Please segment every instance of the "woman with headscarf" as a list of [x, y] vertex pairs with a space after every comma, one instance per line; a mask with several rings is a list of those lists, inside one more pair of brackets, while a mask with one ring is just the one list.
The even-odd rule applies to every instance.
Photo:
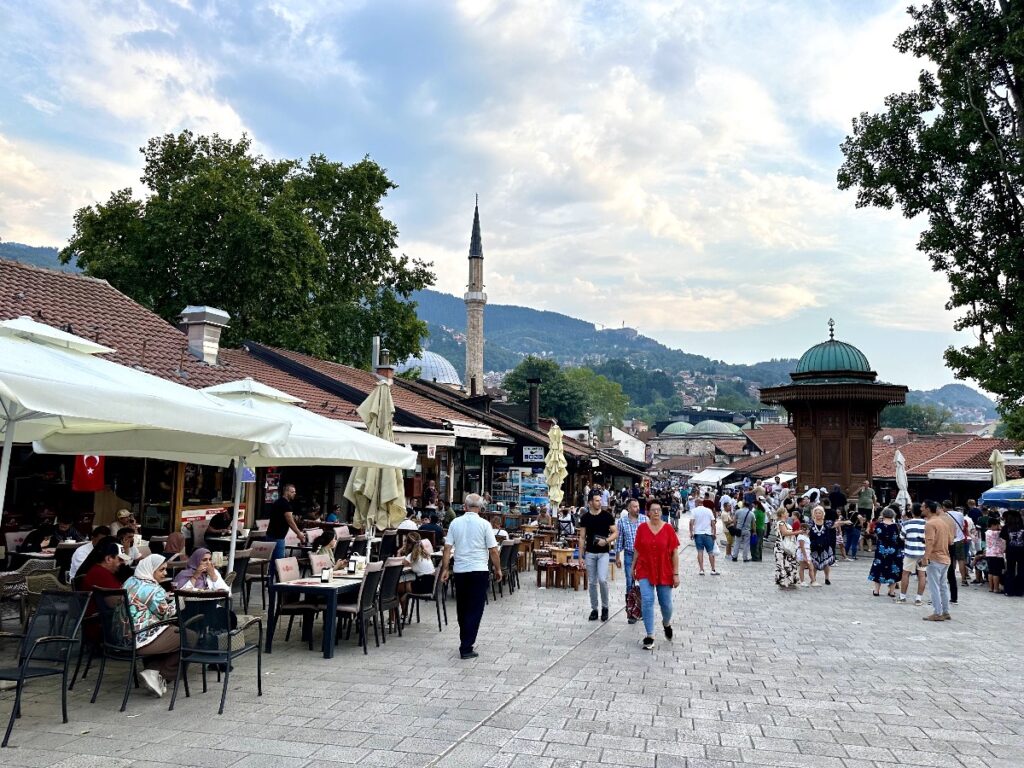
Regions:
[[155, 626], [176, 616], [176, 607], [173, 599], [160, 585], [167, 575], [165, 561], [162, 555], [151, 555], [142, 559], [136, 567], [134, 575], [125, 582], [124, 587], [128, 595], [128, 611], [136, 636], [137, 653], [142, 658], [145, 669], [139, 677], [151, 693], [160, 698], [166, 690], [167, 684], [176, 680], [180, 647], [178, 627], [168, 624]]
[[187, 566], [174, 577], [173, 585], [176, 590], [209, 591], [213, 590], [230, 592], [230, 588], [222, 577], [213, 563], [210, 550], [203, 548], [195, 549], [188, 561]]
[[169, 559], [175, 555], [177, 555], [182, 558], [186, 557], [186, 541], [184, 536], [179, 532], [175, 532], [170, 534], [164, 544], [163, 555], [165, 559]]

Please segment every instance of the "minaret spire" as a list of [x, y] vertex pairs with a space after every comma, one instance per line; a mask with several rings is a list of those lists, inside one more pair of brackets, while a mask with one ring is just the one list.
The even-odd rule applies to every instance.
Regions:
[[467, 311], [466, 355], [466, 385], [472, 395], [484, 393], [483, 374], [483, 350], [484, 346], [483, 323], [484, 306], [487, 300], [483, 280], [483, 252], [479, 210], [479, 196], [476, 194], [470, 246], [468, 256], [469, 266], [467, 291], [464, 297]]

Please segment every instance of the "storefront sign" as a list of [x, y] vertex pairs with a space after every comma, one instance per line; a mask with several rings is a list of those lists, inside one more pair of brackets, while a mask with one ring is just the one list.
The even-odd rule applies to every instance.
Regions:
[[[199, 520], [209, 520], [214, 516], [222, 512], [233, 513], [233, 506], [222, 506], [199, 508], [183, 508], [181, 514], [181, 520], [183, 524]], [[245, 516], [245, 503], [239, 505], [239, 519], [240, 523], [244, 522]]]
[[545, 449], [540, 446], [523, 446], [523, 463], [544, 463], [545, 457]]

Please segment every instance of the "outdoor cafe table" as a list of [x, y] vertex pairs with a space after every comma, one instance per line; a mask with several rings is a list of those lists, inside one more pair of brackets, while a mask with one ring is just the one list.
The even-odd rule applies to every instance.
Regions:
[[[277, 605], [278, 592], [321, 597], [325, 599], [323, 640], [322, 647], [323, 657], [327, 659], [333, 658], [336, 634], [338, 595], [349, 593], [358, 592], [364, 576], [360, 574], [335, 574], [329, 583], [322, 583], [319, 576], [281, 583], [275, 581], [269, 587], [269, 609], [267, 615], [267, 628], [265, 644], [265, 652], [271, 654], [275, 627], [275, 613]], [[313, 630], [313, 621], [303, 617], [302, 624], [302, 639], [308, 642]], [[409, 568], [403, 574], [402, 581], [408, 581], [414, 578]]]

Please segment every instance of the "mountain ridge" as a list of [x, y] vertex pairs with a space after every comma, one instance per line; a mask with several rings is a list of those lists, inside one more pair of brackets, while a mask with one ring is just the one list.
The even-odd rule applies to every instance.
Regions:
[[[488, 304], [485, 310], [485, 361], [491, 371], [507, 371], [529, 354], [553, 358], [563, 365], [599, 365], [611, 359], [624, 359], [635, 366], [650, 370], [662, 370], [672, 375], [686, 370], [741, 380], [744, 388], [761, 387], [785, 383], [798, 362], [794, 358], [765, 361], [752, 364], [733, 364], [671, 348], [630, 328], [598, 328], [593, 323], [552, 311], [505, 304]], [[424, 340], [424, 347], [444, 356], [464, 375], [465, 349], [465, 306], [462, 299], [442, 292], [427, 289], [413, 294], [418, 316], [427, 323], [430, 336]], [[951, 409], [957, 421], [986, 421], [997, 417], [994, 401], [963, 383], [951, 383], [933, 390], [909, 392], [908, 403], [936, 405]], [[57, 248], [0, 241], [0, 257], [45, 268], [74, 273], [82, 271], [74, 264], [60, 264]], [[579, 354], [580, 346], [591, 351]]]

